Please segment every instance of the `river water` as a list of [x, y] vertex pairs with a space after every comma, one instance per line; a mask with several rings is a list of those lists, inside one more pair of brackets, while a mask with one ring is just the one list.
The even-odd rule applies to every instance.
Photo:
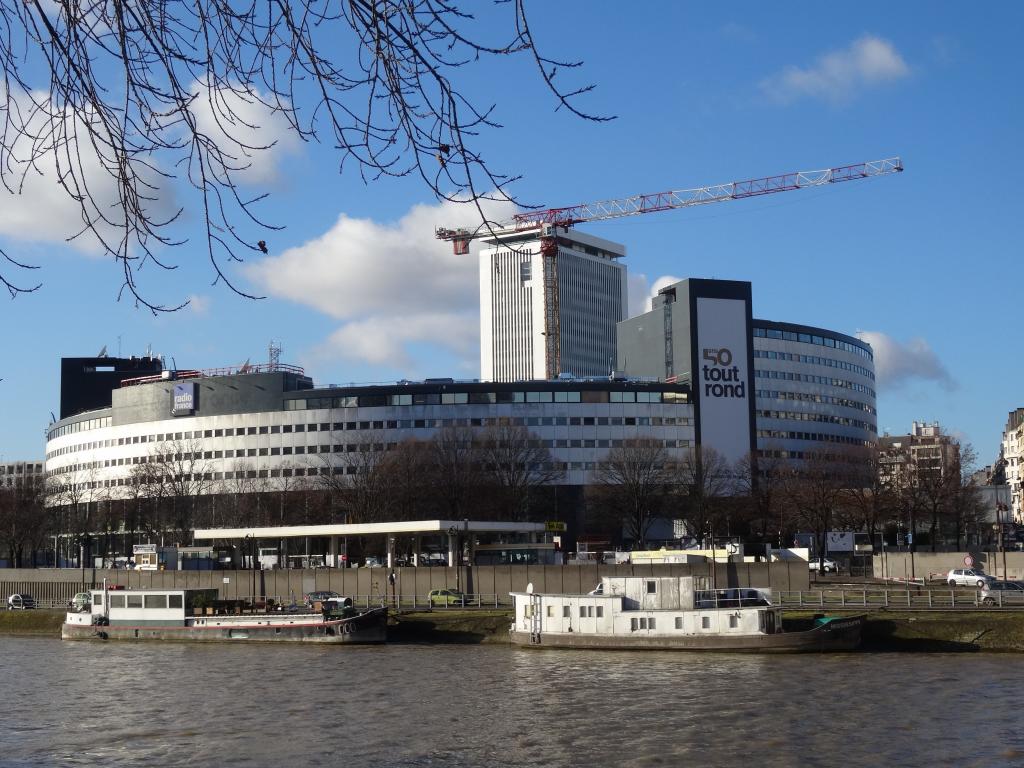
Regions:
[[1021, 695], [1024, 655], [967, 654], [943, 655], [850, 654], [793, 656], [534, 650], [495, 646], [439, 646], [397, 645], [363, 648], [63, 642], [49, 639], [0, 637], [0, 766], [288, 766], [323, 765], [452, 768], [467, 766], [819, 766], [1024, 766], [1024, 721]]

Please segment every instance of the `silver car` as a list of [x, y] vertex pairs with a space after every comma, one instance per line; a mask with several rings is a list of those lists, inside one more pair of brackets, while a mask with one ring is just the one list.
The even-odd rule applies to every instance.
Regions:
[[1019, 605], [1024, 603], [1024, 584], [1016, 581], [994, 581], [987, 584], [980, 592], [979, 599], [983, 605], [1008, 604]]

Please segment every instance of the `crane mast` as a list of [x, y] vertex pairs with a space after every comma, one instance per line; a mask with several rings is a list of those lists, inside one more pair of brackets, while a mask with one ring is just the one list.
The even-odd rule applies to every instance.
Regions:
[[490, 238], [500, 241], [502, 236], [519, 235], [537, 230], [544, 267], [543, 281], [545, 298], [545, 340], [546, 374], [550, 380], [560, 373], [560, 335], [558, 307], [557, 242], [554, 232], [556, 227], [571, 227], [577, 224], [625, 217], [798, 190], [898, 173], [904, 170], [900, 157], [884, 159], [813, 171], [801, 171], [760, 178], [694, 188], [644, 194], [559, 208], [521, 212], [502, 222], [486, 222], [475, 227], [437, 228], [435, 234], [438, 239], [452, 241], [455, 255], [468, 255], [470, 243], [475, 239]]

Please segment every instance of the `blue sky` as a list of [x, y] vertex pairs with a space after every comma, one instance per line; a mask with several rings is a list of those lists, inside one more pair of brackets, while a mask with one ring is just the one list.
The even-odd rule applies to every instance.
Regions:
[[[739, 279], [753, 282], [755, 316], [869, 335], [877, 350], [879, 428], [900, 434], [915, 420], [936, 421], [976, 447], [983, 464], [994, 459], [1007, 412], [1023, 404], [1024, 359], [1012, 352], [1021, 262], [1022, 107], [1018, 43], [1024, 27], [1024, 5], [999, 4], [980, 11], [958, 3], [693, 3], [531, 2], [532, 26], [540, 45], [555, 56], [584, 59], [583, 72], [559, 74], [598, 87], [578, 104], [618, 119], [598, 125], [559, 111], [526, 60], [483, 62], [461, 72], [465, 89], [482, 102], [494, 101], [502, 128], [482, 135], [479, 145], [494, 168], [524, 177], [512, 190], [524, 202], [556, 206], [901, 156], [907, 171], [898, 176], [584, 226], [587, 232], [626, 244], [634, 298], [664, 276]], [[184, 367], [211, 368], [265, 360], [270, 339], [283, 343], [283, 361], [304, 366], [318, 384], [479, 375], [476, 262], [433, 240], [433, 227], [474, 223], [472, 210], [441, 207], [415, 178], [364, 183], [354, 174], [341, 175], [331, 148], [285, 140], [267, 159], [259, 180], [272, 194], [263, 211], [285, 230], [264, 234], [272, 253], [231, 268], [234, 280], [267, 299], [252, 302], [214, 285], [198, 239], [170, 254], [181, 267], [173, 274], [145, 268], [139, 277], [146, 297], [170, 303], [191, 296], [191, 308], [156, 317], [117, 297], [121, 277], [116, 264], [60, 243], [53, 230], [65, 210], [47, 190], [0, 205], [0, 243], [9, 253], [40, 265], [41, 291], [0, 304], [6, 352], [0, 371], [0, 454], [4, 461], [42, 457], [50, 412], [59, 410], [59, 357], [95, 354], [104, 344], [111, 354], [142, 354], [149, 348]]]

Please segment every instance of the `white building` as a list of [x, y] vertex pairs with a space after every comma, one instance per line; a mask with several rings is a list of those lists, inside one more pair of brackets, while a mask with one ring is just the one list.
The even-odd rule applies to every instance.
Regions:
[[1010, 412], [1002, 437], [1002, 466], [1005, 477], [1005, 483], [1010, 487], [1010, 507], [1013, 520], [1019, 523], [1024, 521], [1024, 408], [1019, 408]]
[[626, 267], [618, 261], [625, 253], [625, 246], [571, 229], [547, 226], [488, 240], [480, 259], [481, 333], [481, 378], [486, 381], [514, 381], [553, 379], [563, 372], [579, 377], [608, 375], [616, 360], [616, 323], [627, 317], [627, 294]]

